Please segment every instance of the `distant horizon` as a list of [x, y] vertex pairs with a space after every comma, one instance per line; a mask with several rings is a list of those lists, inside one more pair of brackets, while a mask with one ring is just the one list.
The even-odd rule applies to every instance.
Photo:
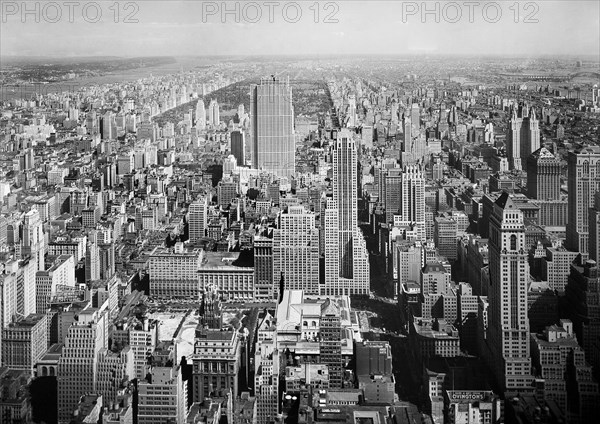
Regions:
[[520, 58], [551, 59], [594, 59], [600, 63], [600, 51], [598, 55], [588, 54], [584, 55], [572, 54], [528, 54], [524, 53], [518, 54], [504, 54], [484, 53], [480, 54], [472, 53], [440, 53], [408, 52], [406, 53], [391, 53], [387, 54], [369, 53], [331, 53], [299, 54], [295, 55], [282, 53], [248, 54], [210, 54], [204, 55], [200, 54], [194, 55], [125, 55], [121, 56], [117, 55], [74, 55], [70, 56], [56, 55], [6, 55], [0, 54], [0, 60], [5, 59], [27, 59], [31, 60], [60, 59], [124, 59], [163, 58], [246, 58], [276, 57], [296, 59], [304, 59], [330, 57], [360, 58], [361, 57], [390, 57], [394, 58], [409, 57], [423, 57], [434, 58], [438, 57], [477, 58]]

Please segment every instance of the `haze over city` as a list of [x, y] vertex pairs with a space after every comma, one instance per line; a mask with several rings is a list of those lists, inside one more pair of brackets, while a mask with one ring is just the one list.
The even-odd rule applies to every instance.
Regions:
[[206, 2], [190, 1], [155, 1], [121, 2], [118, 8], [108, 2], [99, 2], [97, 8], [86, 7], [90, 2], [79, 2], [70, 9], [58, 2], [59, 7], [45, 9], [40, 2], [2, 2], [2, 25], [0, 31], [0, 51], [3, 56], [38, 56], [61, 57], [92, 56], [229, 55], [419, 54], [505, 55], [585, 55], [597, 56], [600, 52], [600, 5], [595, 1], [488, 2], [452, 2], [452, 8], [445, 2], [361, 1], [317, 2], [257, 2], [250, 8], [243, 2]]
[[415, 2], [405, 1], [147, 1], [0, 2], [0, 424], [586, 424], [598, 421], [600, 399], [600, 1]]

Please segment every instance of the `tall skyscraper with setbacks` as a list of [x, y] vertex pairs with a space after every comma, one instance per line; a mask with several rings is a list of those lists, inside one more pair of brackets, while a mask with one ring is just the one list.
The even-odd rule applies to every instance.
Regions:
[[274, 173], [279, 176], [289, 178], [295, 173], [295, 154], [294, 121], [292, 101], [292, 91], [288, 80], [282, 81], [273, 76], [268, 78], [262, 78], [260, 84], [252, 88], [251, 108], [252, 128], [252, 167]]
[[566, 227], [566, 247], [570, 250], [580, 252], [587, 260], [589, 252], [589, 209], [594, 206], [594, 195], [600, 188], [600, 146], [587, 146], [578, 151], [570, 151], [567, 158], [568, 166], [568, 221]]
[[281, 213], [279, 217], [279, 227], [273, 231], [273, 295], [277, 295], [279, 291], [277, 286], [282, 277], [284, 279], [285, 289], [296, 290], [304, 290], [306, 294], [318, 295], [320, 291], [319, 284], [319, 231], [315, 224], [315, 214], [306, 210], [301, 204], [294, 206], [289, 206], [287, 212]]
[[515, 204], [508, 193], [504, 192], [495, 202], [490, 220], [489, 259], [490, 287], [488, 297], [489, 305], [488, 320], [489, 324], [487, 340], [488, 346], [488, 359], [499, 387], [506, 392], [533, 391], [531, 372], [531, 366], [527, 296], [529, 275], [528, 254], [525, 244], [525, 230], [523, 213]]
[[368, 253], [362, 231], [358, 228], [357, 213], [357, 152], [355, 143], [349, 130], [343, 128], [338, 134], [333, 150], [332, 160], [333, 176], [332, 180], [333, 188], [333, 198], [328, 201], [325, 213], [325, 280], [324, 295], [369, 294], [369, 269]]

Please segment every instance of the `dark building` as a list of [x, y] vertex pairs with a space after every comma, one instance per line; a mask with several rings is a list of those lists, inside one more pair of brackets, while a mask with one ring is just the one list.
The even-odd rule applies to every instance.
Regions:
[[595, 369], [596, 376], [598, 374], [600, 366], [600, 286], [597, 263], [591, 259], [584, 262], [580, 254], [571, 265], [571, 271], [565, 291], [566, 299], [566, 308], [565, 312], [570, 318], [573, 323], [576, 336], [585, 353], [587, 360]]
[[321, 310], [320, 333], [321, 331], [320, 351], [321, 363], [328, 365], [330, 379], [329, 386], [332, 388], [341, 388], [343, 379], [341, 341], [341, 312], [339, 306], [328, 298], [322, 305]]
[[246, 148], [245, 137], [245, 133], [238, 131], [231, 131], [231, 153], [236, 159], [238, 166], [244, 166], [246, 163], [246, 156], [245, 152]]

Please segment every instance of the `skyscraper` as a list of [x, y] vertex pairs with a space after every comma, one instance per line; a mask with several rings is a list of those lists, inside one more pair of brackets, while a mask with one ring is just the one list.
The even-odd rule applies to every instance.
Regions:
[[195, 124], [198, 129], [203, 130], [206, 128], [206, 114], [205, 105], [203, 99], [199, 99], [199, 100], [196, 106], [195, 119]]
[[341, 312], [339, 307], [335, 300], [328, 298], [321, 306], [320, 335], [320, 354], [321, 362], [327, 365], [329, 372], [329, 386], [333, 388], [341, 388], [343, 383], [343, 369], [341, 345]]
[[45, 241], [42, 223], [38, 209], [32, 209], [25, 214], [23, 228], [22, 251], [22, 255], [31, 255], [36, 262], [38, 271], [43, 271], [44, 269]]
[[191, 242], [195, 242], [205, 237], [206, 236], [207, 220], [207, 208], [208, 202], [206, 197], [203, 197], [191, 203], [189, 207], [189, 239]]
[[220, 124], [220, 116], [219, 105], [216, 99], [212, 99], [209, 105], [208, 114], [208, 124], [212, 126], [213, 127], [218, 127]]
[[73, 412], [77, 407], [80, 397], [85, 394], [97, 392], [97, 385], [99, 353], [101, 349], [108, 347], [108, 314], [106, 309], [99, 309], [89, 306], [79, 313], [78, 320], [73, 322], [68, 330], [63, 349], [58, 365], [57, 379], [58, 383], [58, 423], [69, 423]]
[[561, 172], [561, 165], [559, 160], [545, 147], [541, 147], [530, 155], [527, 159], [527, 181], [528, 197], [539, 200], [556, 200], [560, 199]]
[[540, 148], [540, 136], [539, 123], [534, 108], [529, 109], [526, 104], [512, 109], [508, 126], [506, 140], [506, 152], [511, 169], [523, 169], [524, 162], [530, 154]]
[[588, 256], [589, 248], [588, 244], [589, 240], [589, 210], [593, 205], [595, 192], [600, 189], [600, 147], [596, 146], [589, 146], [577, 151], [570, 151], [567, 158], [568, 166], [568, 193], [569, 197], [568, 208], [568, 221], [566, 227], [566, 247], [571, 250], [580, 252], [586, 259]]
[[273, 77], [261, 79], [260, 85], [253, 86], [251, 104], [252, 128], [252, 167], [265, 170], [274, 173], [279, 176], [288, 178], [295, 173], [295, 156], [294, 121], [292, 101], [292, 91], [288, 81], [281, 81]]
[[369, 290], [369, 264], [365, 241], [357, 222], [357, 155], [355, 143], [349, 130], [343, 128], [338, 134], [333, 150], [333, 199], [329, 199], [325, 213], [325, 294], [331, 295], [356, 294], [367, 294]]
[[232, 155], [236, 158], [238, 166], [246, 166], [246, 151], [245, 133], [241, 131], [231, 131], [231, 151]]
[[402, 185], [400, 218], [402, 222], [411, 223], [416, 223], [421, 240], [425, 241], [425, 178], [422, 170], [419, 165], [410, 165], [404, 167], [402, 177]]
[[529, 320], [527, 314], [527, 297], [529, 270], [525, 240], [525, 231], [523, 213], [515, 204], [509, 194], [505, 192], [495, 201], [490, 221], [489, 262], [490, 284], [488, 297], [489, 309], [488, 345], [490, 354], [489, 358], [499, 387], [508, 392], [532, 390], [531, 364], [529, 332]]
[[[285, 289], [296, 289], [303, 290], [308, 294], [319, 295], [319, 231], [315, 225], [315, 217], [314, 213], [306, 211], [303, 206], [290, 206], [287, 212], [281, 214], [279, 220], [279, 228], [274, 230], [273, 243], [273, 283], [277, 285], [283, 277]], [[273, 287], [274, 297], [279, 293], [278, 287]]]
[[383, 200], [386, 214], [386, 223], [393, 222], [393, 216], [400, 213], [402, 197], [402, 183], [403, 177], [401, 169], [389, 169], [380, 183], [380, 184], [384, 185], [384, 191], [385, 195]]

